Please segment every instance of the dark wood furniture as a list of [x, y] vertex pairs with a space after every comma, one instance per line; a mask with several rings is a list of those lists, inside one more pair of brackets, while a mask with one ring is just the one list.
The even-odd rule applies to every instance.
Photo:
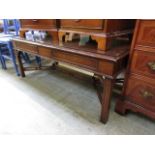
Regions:
[[98, 88], [98, 84], [100, 85], [102, 89], [98, 89], [98, 93], [101, 103], [101, 115], [100, 117], [102, 122], [105, 123], [107, 122], [109, 114], [109, 110], [112, 90], [115, 81], [118, 74], [124, 69], [129, 49], [129, 45], [119, 47], [112, 49], [107, 52], [101, 54], [96, 52], [87, 51], [79, 49], [75, 49], [74, 46], [69, 48], [63, 46], [55, 45], [48, 43], [39, 43], [31, 41], [28, 41], [22, 38], [13, 38], [13, 43], [15, 51], [19, 65], [21, 76], [24, 77], [25, 75], [25, 71], [28, 71], [34, 69], [42, 69], [46, 68], [44, 66], [40, 66], [32, 68], [28, 67], [23, 67], [23, 65], [21, 59], [21, 51], [40, 56], [49, 59], [53, 59], [57, 62], [52, 65], [56, 66], [58, 61], [63, 62], [94, 73], [94, 78], [93, 76], [95, 86]]
[[20, 37], [26, 38], [25, 37], [25, 32], [27, 32], [29, 30], [35, 30], [46, 31], [51, 38], [51, 42], [55, 44], [56, 43], [58, 43], [58, 34], [59, 20], [53, 19], [20, 19], [21, 28], [20, 29]]
[[155, 119], [155, 20], [137, 20], [134, 36], [132, 44], [130, 56], [130, 60], [127, 71], [126, 76], [124, 88], [121, 99], [117, 102], [115, 111], [121, 114], [125, 114], [127, 110], [132, 110], [130, 111], [141, 113], [153, 119]]
[[132, 33], [134, 26], [135, 20], [131, 20], [113, 19], [62, 19], [60, 20], [59, 39], [59, 45], [61, 46], [65, 44], [66, 42], [70, 42], [77, 39], [82, 40], [82, 39], [85, 40], [85, 43], [89, 42], [90, 40], [92, 41], [96, 41], [97, 45], [96, 49], [99, 49], [99, 51], [96, 50], [96, 52], [98, 52], [105, 53], [102, 51], [106, 51], [110, 49], [115, 46], [118, 46], [118, 38], [123, 37], [129, 37], [127, 38], [131, 39]]

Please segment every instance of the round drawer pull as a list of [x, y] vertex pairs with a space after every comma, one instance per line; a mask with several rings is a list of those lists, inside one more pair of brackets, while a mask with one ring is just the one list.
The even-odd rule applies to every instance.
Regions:
[[140, 91], [141, 96], [146, 99], [150, 99], [151, 97], [151, 100], [154, 96], [154, 94], [148, 91], [144, 90], [145, 91]]
[[155, 61], [150, 61], [152, 62], [148, 62], [147, 64], [149, 68], [153, 71], [155, 71]]

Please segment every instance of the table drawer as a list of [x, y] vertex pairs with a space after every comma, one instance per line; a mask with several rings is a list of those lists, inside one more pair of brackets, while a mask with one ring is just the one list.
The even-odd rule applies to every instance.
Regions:
[[54, 58], [56, 58], [58, 60], [69, 63], [74, 64], [78, 66], [84, 67], [89, 69], [94, 70], [96, 71], [97, 67], [97, 63], [96, 59], [90, 58], [86, 56], [83, 56], [79, 55], [66, 52], [56, 51], [58, 52], [54, 52], [53, 54]]
[[47, 58], [52, 58], [52, 50], [49, 48], [42, 47], [38, 47], [38, 49], [39, 55], [40, 55]]
[[133, 59], [131, 65], [131, 72], [133, 72], [137, 74], [140, 74], [145, 75], [149, 77], [155, 78], [155, 54], [154, 54], [150, 52], [137, 51], [139, 50], [135, 51], [134, 50]]
[[23, 51], [25, 51], [36, 54], [38, 53], [38, 49], [36, 45], [29, 44], [27, 43], [16, 42], [14, 43], [16, 47], [16, 49]]
[[77, 28], [92, 29], [103, 29], [104, 24], [104, 20], [100, 19], [62, 19], [61, 22], [61, 27], [64, 28]]
[[128, 80], [127, 84], [126, 93], [127, 98], [133, 102], [134, 102], [139, 105], [145, 108], [155, 112], [155, 85], [153, 85], [142, 80], [138, 78], [132, 77], [131, 79], [131, 76]]
[[155, 24], [154, 20], [141, 20], [139, 26], [138, 33], [137, 37], [138, 36], [136, 41], [138, 45], [151, 46], [155, 47]]
[[52, 19], [21, 19], [20, 21], [22, 29], [23, 28], [28, 28], [32, 29], [30, 28], [39, 29], [49, 29], [47, 28], [51, 29], [49, 28], [55, 28], [56, 26], [56, 20]]

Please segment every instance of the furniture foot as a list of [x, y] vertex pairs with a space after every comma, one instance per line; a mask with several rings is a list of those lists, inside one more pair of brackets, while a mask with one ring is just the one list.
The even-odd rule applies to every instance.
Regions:
[[118, 114], [125, 115], [126, 113], [126, 107], [125, 109], [124, 105], [120, 99], [116, 104], [115, 108], [115, 112], [120, 113]]
[[98, 45], [98, 49], [101, 50], [105, 50], [103, 51], [107, 50], [107, 38], [95, 36], [91, 36], [92, 40], [95, 40], [96, 41]]
[[59, 39], [59, 46], [63, 46], [63, 36], [65, 36], [66, 32], [59, 31], [58, 35]]
[[47, 32], [51, 34], [52, 38], [52, 43], [54, 44], [58, 44], [59, 41], [58, 34], [57, 30], [52, 30], [54, 31]]

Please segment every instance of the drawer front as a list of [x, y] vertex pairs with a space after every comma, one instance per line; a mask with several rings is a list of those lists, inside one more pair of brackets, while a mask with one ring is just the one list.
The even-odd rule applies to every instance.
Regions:
[[128, 98], [128, 99], [145, 108], [155, 112], [155, 85], [153, 85], [142, 80], [138, 78], [130, 77], [128, 80], [126, 90], [126, 95]]
[[99, 73], [100, 72], [104, 74], [112, 76], [114, 73], [114, 63], [113, 62], [105, 61], [99, 61], [98, 66]]
[[140, 20], [138, 32], [137, 43], [138, 45], [151, 46], [155, 47], [155, 20]]
[[39, 55], [40, 55], [47, 58], [52, 58], [52, 53], [51, 49], [42, 47], [38, 47], [38, 49]]
[[56, 20], [52, 19], [21, 19], [20, 21], [22, 29], [23, 28], [33, 28], [36, 29], [34, 28], [39, 29], [46, 29], [55, 28], [56, 26]]
[[69, 63], [74, 64], [78, 66], [84, 67], [89, 69], [97, 71], [96, 70], [97, 66], [97, 62], [96, 59], [93, 59], [86, 56], [82, 56], [70, 53], [58, 51], [53, 53], [53, 57], [57, 59], [58, 60]]
[[150, 77], [155, 78], [155, 54], [150, 53], [152, 52], [135, 51], [134, 50], [133, 59], [131, 65], [131, 72], [133, 72], [137, 74], [145, 75]]
[[38, 53], [38, 49], [36, 45], [32, 45], [27, 43], [25, 43], [16, 42], [14, 43], [17, 49], [23, 51], [25, 51], [36, 54]]
[[62, 19], [61, 22], [61, 27], [64, 28], [76, 28], [91, 29], [101, 29], [99, 30], [103, 29], [104, 24], [104, 20], [100, 19]]

